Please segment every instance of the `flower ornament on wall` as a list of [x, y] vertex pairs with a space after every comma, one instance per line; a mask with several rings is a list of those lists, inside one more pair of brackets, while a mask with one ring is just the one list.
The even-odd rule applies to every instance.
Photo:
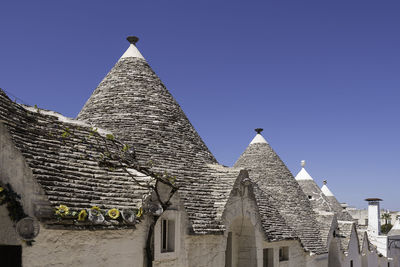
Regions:
[[96, 206], [93, 206], [89, 211], [88, 219], [92, 222], [96, 224], [100, 224], [104, 222], [105, 219], [101, 212], [100, 208]]
[[84, 209], [80, 211], [78, 215], [78, 221], [85, 221], [88, 215], [87, 211]]
[[123, 210], [122, 212], [121, 210], [121, 215], [125, 223], [132, 224], [136, 224], [136, 212], [135, 212], [131, 210]]
[[140, 216], [141, 218], [143, 214], [143, 210], [142, 207], [140, 207], [136, 215], [136, 217], [140, 218]]
[[62, 217], [68, 216], [69, 214], [69, 208], [65, 205], [61, 205], [57, 207], [56, 210], [56, 214]]
[[117, 220], [120, 215], [120, 213], [118, 209], [114, 208], [109, 210], [108, 210], [107, 214], [110, 218], [115, 220], [116, 218]]

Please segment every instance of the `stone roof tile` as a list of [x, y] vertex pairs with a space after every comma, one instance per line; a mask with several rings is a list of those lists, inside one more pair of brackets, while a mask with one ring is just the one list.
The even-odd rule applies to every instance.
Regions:
[[[98, 161], [99, 153], [102, 149], [94, 140], [89, 138], [92, 131], [90, 126], [65, 118], [65, 122], [60, 120], [61, 115], [55, 116], [43, 110], [29, 111], [34, 108], [25, 108], [11, 101], [1, 89], [0, 91], [0, 119], [5, 125], [8, 130], [17, 149], [21, 152], [32, 171], [34, 177], [43, 189], [53, 207], [63, 204], [71, 208], [80, 209], [89, 208], [94, 205], [104, 209], [114, 208], [123, 209], [136, 209], [141, 205], [142, 197], [148, 190], [137, 185], [124, 171], [111, 169], [100, 166]], [[138, 172], [137, 181], [149, 181], [150, 177]], [[66, 130], [73, 134], [62, 137]], [[83, 143], [83, 139], [88, 140]]]
[[269, 194], [273, 200], [282, 216], [286, 221], [289, 227], [293, 229], [300, 240], [305, 249], [317, 254], [322, 254], [328, 252], [325, 246], [318, 228], [316, 227], [317, 223], [314, 212], [308, 199], [288, 169], [268, 143], [254, 143], [249, 145], [237, 161], [234, 166], [240, 168], [245, 168], [249, 170], [250, 175], [261, 189]]

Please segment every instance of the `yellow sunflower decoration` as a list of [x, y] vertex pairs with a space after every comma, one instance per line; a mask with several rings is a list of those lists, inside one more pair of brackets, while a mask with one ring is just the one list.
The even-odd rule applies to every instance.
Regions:
[[69, 208], [65, 205], [60, 205], [60, 206], [56, 208], [56, 214], [61, 216], [63, 217], [69, 215]]
[[118, 209], [114, 208], [107, 211], [109, 212], [107, 213], [110, 218], [113, 219], [117, 219], [120, 215], [120, 213]]
[[85, 221], [88, 215], [86, 210], [84, 209], [80, 211], [78, 215], [78, 221]]
[[140, 209], [138, 211], [136, 216], [139, 218], [143, 215], [143, 210], [141, 206]]

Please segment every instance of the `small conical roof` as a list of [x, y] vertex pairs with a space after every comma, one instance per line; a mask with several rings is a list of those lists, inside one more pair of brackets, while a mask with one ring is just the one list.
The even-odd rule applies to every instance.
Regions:
[[311, 175], [306, 171], [305, 166], [305, 161], [303, 160], [302, 159], [301, 164], [302, 168], [296, 176], [295, 178], [296, 180], [299, 184], [303, 191], [307, 196], [312, 205], [314, 210], [333, 212], [333, 210], [330, 205], [329, 201], [327, 198], [315, 182]]
[[326, 195], [324, 196], [330, 197], [334, 197], [334, 195], [327, 186], [325, 181], [324, 184], [321, 188], [321, 191]]
[[331, 191], [327, 186], [327, 181], [325, 180], [321, 190], [329, 201], [330, 205], [335, 213], [337, 214], [338, 220], [345, 221], [352, 221], [354, 220], [350, 213], [341, 206], [339, 202]]
[[[292, 229], [294, 229], [305, 249], [317, 254], [326, 253], [326, 248], [322, 240], [321, 236], [317, 227], [317, 222], [309, 200], [300, 187], [289, 170], [269, 144], [265, 141], [261, 142], [252, 142], [243, 153], [233, 167], [244, 168], [250, 170], [249, 177], [258, 185], [260, 189], [264, 191], [271, 196], [279, 211]], [[258, 135], [261, 135], [259, 130], [256, 139], [257, 140], [263, 140]]]
[[98, 127], [109, 129], [121, 140], [132, 147], [135, 151], [139, 163], [144, 164], [152, 163], [160, 168], [177, 169], [195, 162], [204, 163], [216, 163], [215, 159], [202, 140], [178, 104], [146, 61], [135, 45], [138, 40], [138, 37], [127, 37], [130, 46], [98, 86], [82, 109], [77, 118]]
[[298, 181], [302, 180], [306, 180], [313, 181], [313, 179], [305, 169], [304, 166], [305, 168], [305, 162], [303, 159], [301, 162], [302, 167], [300, 171], [296, 176], [295, 179]]
[[388, 233], [388, 236], [400, 236], [400, 218], [398, 217], [397, 217], [394, 224], [392, 228]]

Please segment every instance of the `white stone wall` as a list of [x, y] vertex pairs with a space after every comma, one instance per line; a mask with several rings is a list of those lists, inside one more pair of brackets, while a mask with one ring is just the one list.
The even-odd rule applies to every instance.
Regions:
[[0, 245], [21, 245], [21, 242], [18, 237], [14, 228], [13, 223], [10, 219], [8, 215], [8, 212], [5, 205], [1, 205], [0, 208]]
[[[301, 246], [299, 242], [295, 240], [291, 241], [269, 242], [263, 242], [263, 248], [272, 248], [274, 257], [274, 266], [285, 267], [309, 266], [326, 266], [317, 264], [317, 257], [307, 259], [306, 254], [304, 250]], [[279, 249], [282, 247], [289, 247], [289, 261], [279, 261]], [[262, 258], [260, 264], [259, 266], [263, 266], [262, 263]]]
[[354, 228], [352, 228], [352, 230], [349, 243], [348, 250], [346, 254], [343, 254], [342, 262], [342, 266], [350, 266], [350, 262], [353, 261], [353, 266], [356, 267], [361, 267], [361, 256], [360, 252], [358, 239], [357, 234]]
[[14, 191], [21, 195], [21, 200], [25, 213], [33, 217], [36, 213], [41, 212], [40, 208], [42, 205], [46, 206], [48, 202], [43, 191], [35, 181], [33, 178], [32, 172], [19, 150], [15, 146], [5, 126], [0, 121], [0, 181], [3, 185], [9, 183], [12, 187]]
[[69, 266], [83, 266], [87, 267], [114, 266], [126, 267], [131, 266], [144, 267], [144, 262], [146, 234], [146, 225], [144, 222], [138, 225], [137, 229], [117, 230], [99, 230], [95, 231], [83, 230], [78, 230], [74, 231], [68, 230], [51, 230], [42, 228], [32, 247], [24, 245], [22, 254], [23, 260], [23, 266], [30, 267], [46, 267]]
[[[318, 255], [308, 255], [307, 253], [306, 258], [306, 265], [304, 266], [311, 267], [328, 267], [328, 254]], [[303, 265], [298, 265], [301, 266]], [[294, 266], [296, 266], [295, 264]]]
[[400, 267], [400, 236], [394, 236], [389, 238], [389, 244], [390, 246], [388, 252], [388, 258], [392, 259], [389, 261], [391, 267]]
[[187, 265], [183, 265], [181, 266], [194, 267], [219, 267], [217, 266], [225, 267], [225, 258], [226, 240], [223, 235], [213, 235], [195, 236], [191, 236], [187, 235], [185, 239], [185, 243], [187, 244], [187, 249], [186, 253], [188, 261], [187, 260]]

